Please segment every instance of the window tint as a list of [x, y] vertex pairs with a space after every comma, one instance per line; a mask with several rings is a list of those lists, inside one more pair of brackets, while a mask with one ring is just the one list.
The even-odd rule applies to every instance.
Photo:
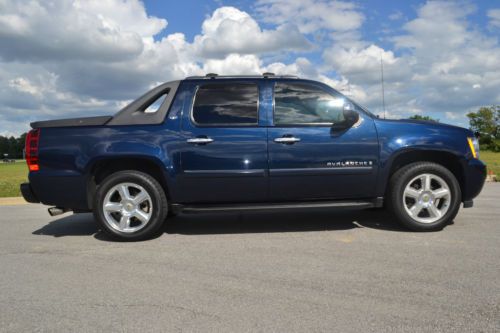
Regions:
[[344, 121], [343, 110], [345, 99], [342, 95], [324, 91], [311, 85], [298, 83], [276, 83], [274, 91], [275, 104], [274, 117], [274, 121], [275, 125], [309, 124], [330, 124]]
[[193, 108], [193, 118], [196, 123], [202, 125], [234, 125], [238, 126], [245, 125], [255, 125], [258, 121], [258, 89], [256, 84], [232, 83], [226, 84], [209, 84], [200, 86], [197, 92]]
[[160, 95], [159, 97], [148, 106], [147, 107], [144, 111], [146, 113], [154, 113], [158, 111], [165, 99], [167, 95], [167, 93]]

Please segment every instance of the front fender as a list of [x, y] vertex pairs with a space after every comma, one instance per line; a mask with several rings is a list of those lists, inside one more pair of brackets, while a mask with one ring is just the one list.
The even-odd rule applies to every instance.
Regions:
[[429, 160], [433, 161], [442, 160], [445, 162], [456, 161], [459, 172], [463, 173], [464, 166], [471, 157], [470, 153], [467, 149], [467, 136], [470, 131], [462, 128], [446, 125], [411, 122], [403, 122], [380, 120], [376, 120], [376, 124], [379, 136], [380, 152], [380, 160], [379, 175], [377, 185], [377, 196], [384, 196], [388, 183], [397, 163], [403, 159], [412, 162]]

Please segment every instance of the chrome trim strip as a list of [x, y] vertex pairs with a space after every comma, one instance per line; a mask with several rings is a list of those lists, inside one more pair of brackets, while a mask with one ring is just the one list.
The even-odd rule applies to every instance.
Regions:
[[305, 175], [318, 175], [339, 174], [367, 174], [373, 172], [373, 166], [360, 166], [356, 167], [330, 167], [322, 168], [324, 167], [316, 168], [291, 168], [271, 169], [269, 170], [270, 176], [287, 176], [298, 175], [296, 176]]
[[244, 169], [240, 170], [236, 169], [230, 169], [228, 170], [184, 170], [183, 174], [188, 177], [247, 177], [263, 177], [267, 174], [265, 169]]

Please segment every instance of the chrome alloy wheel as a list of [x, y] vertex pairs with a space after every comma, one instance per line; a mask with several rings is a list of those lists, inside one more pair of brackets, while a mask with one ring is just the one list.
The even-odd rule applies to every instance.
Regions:
[[413, 178], [406, 186], [402, 198], [405, 209], [408, 215], [414, 220], [421, 223], [432, 223], [437, 221], [445, 215], [449, 209], [452, 197], [450, 189], [447, 183], [440, 177], [433, 174], [425, 173]]
[[151, 196], [142, 186], [132, 183], [121, 183], [112, 187], [106, 194], [102, 206], [106, 223], [112, 228], [123, 233], [133, 233], [145, 227], [151, 219], [153, 209]]

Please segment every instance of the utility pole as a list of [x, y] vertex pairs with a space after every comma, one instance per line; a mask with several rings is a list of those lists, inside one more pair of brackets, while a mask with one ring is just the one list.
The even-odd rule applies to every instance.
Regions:
[[382, 52], [381, 54], [380, 60], [381, 66], [381, 81], [382, 97], [383, 111], [384, 119], [386, 119], [386, 115], [385, 98], [384, 81], [384, 72], [383, 65]]

